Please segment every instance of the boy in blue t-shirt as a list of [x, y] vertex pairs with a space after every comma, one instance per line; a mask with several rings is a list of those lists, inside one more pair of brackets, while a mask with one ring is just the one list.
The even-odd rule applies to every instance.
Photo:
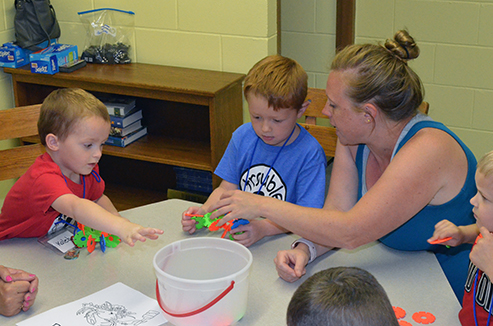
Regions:
[[[245, 78], [244, 94], [248, 103], [251, 122], [242, 125], [234, 132], [231, 141], [214, 173], [223, 179], [219, 187], [215, 189], [201, 207], [192, 206], [182, 214], [182, 229], [191, 234], [195, 232], [196, 221], [191, 219], [190, 215], [207, 213], [212, 204], [216, 203], [225, 191], [239, 190], [279, 199], [303, 206], [320, 208], [324, 205], [326, 159], [324, 151], [316, 139], [295, 122], [302, 116], [309, 104], [305, 100], [307, 93], [307, 74], [296, 61], [279, 55], [272, 55], [263, 59], [253, 66]], [[287, 232], [287, 230], [267, 219], [261, 218], [234, 229], [233, 238], [244, 246], [249, 246], [266, 236], [270, 236]]]

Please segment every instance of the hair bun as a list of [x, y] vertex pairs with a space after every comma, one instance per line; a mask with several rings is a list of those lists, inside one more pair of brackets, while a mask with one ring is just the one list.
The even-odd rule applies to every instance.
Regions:
[[385, 43], [384, 47], [391, 53], [399, 59], [405, 62], [416, 58], [419, 56], [420, 52], [419, 48], [412, 37], [410, 36], [408, 32], [404, 30], [399, 30], [394, 36], [393, 40], [388, 39]]

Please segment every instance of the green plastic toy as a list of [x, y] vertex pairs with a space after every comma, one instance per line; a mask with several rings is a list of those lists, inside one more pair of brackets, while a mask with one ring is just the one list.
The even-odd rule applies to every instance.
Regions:
[[122, 240], [117, 236], [113, 235], [85, 226], [79, 224], [78, 230], [73, 237], [73, 241], [76, 246], [80, 248], [87, 247], [89, 252], [91, 252], [94, 250], [96, 242], [100, 242], [100, 248], [105, 253], [106, 247], [115, 248]]

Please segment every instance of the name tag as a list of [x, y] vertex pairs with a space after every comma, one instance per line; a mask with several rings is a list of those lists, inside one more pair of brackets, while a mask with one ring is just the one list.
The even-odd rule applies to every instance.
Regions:
[[66, 253], [69, 250], [74, 248], [75, 246], [71, 239], [72, 235], [73, 235], [71, 231], [67, 230], [64, 230], [63, 232], [49, 239], [47, 242], [55, 248], [62, 252], [62, 253]]

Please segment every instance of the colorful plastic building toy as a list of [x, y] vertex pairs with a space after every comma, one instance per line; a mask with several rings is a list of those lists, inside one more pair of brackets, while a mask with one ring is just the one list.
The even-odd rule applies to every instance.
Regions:
[[204, 227], [210, 228], [208, 227], [214, 222], [222, 218], [222, 216], [213, 220], [210, 219], [210, 215], [213, 213], [208, 213], [204, 215], [192, 214], [187, 214], [187, 216], [189, 216], [194, 220], [197, 222], [196, 227], [196, 229], [201, 229]]
[[231, 228], [232, 229], [234, 229], [238, 227], [238, 226], [245, 225], [249, 224], [249, 221], [245, 219], [236, 219], [233, 224]]
[[429, 243], [432, 244], [439, 244], [447, 241], [452, 239], [452, 237], [445, 237], [447, 238], [438, 239], [431, 242]]
[[[226, 222], [223, 226], [217, 227], [217, 222], [225, 216], [223, 215], [217, 218], [212, 220], [210, 218], [212, 212], [204, 215], [192, 214], [186, 214], [190, 217], [197, 222], [196, 227], [197, 230], [206, 227], [211, 231], [218, 231], [221, 227], [224, 231], [220, 238], [225, 238], [227, 233], [241, 225], [249, 224], [249, 221], [245, 219], [238, 219], [231, 221]], [[234, 240], [231, 234], [229, 239]]]
[[113, 248], [117, 246], [122, 240], [117, 236], [113, 235], [90, 228], [78, 223], [76, 230], [74, 232], [73, 241], [76, 246], [80, 248], [87, 247], [90, 253], [95, 250], [96, 242], [99, 242], [101, 249], [104, 253], [107, 247]]
[[412, 319], [416, 322], [422, 324], [429, 324], [435, 322], [436, 318], [434, 315], [428, 312], [426, 312], [420, 311], [422, 312], [417, 312], [412, 315]]

